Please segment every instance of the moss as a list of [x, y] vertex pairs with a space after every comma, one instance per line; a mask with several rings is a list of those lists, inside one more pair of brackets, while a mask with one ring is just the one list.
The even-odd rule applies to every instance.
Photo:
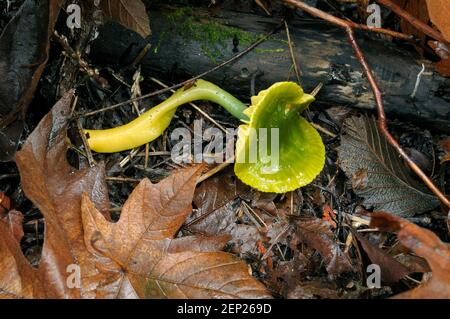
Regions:
[[203, 53], [216, 63], [223, 57], [223, 52], [226, 47], [233, 43], [233, 39], [238, 39], [240, 47], [245, 47], [256, 41], [261, 35], [255, 35], [249, 32], [244, 31], [237, 28], [221, 24], [216, 21], [212, 21], [207, 18], [196, 16], [192, 8], [186, 7], [174, 11], [167, 16], [168, 24], [170, 28], [174, 30], [184, 39], [188, 41], [194, 41], [199, 42]]

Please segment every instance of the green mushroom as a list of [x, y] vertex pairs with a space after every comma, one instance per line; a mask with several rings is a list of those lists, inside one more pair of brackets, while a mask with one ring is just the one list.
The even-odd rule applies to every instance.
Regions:
[[[237, 177], [247, 184], [263, 192], [286, 193], [311, 183], [322, 170], [325, 162], [325, 148], [320, 135], [314, 127], [305, 119], [299, 115], [303, 111], [314, 101], [314, 97], [303, 92], [302, 88], [297, 84], [292, 82], [280, 82], [272, 85], [269, 89], [262, 91], [256, 96], [252, 97], [252, 105], [243, 112], [250, 118], [249, 123], [239, 126], [238, 139], [236, 146], [236, 157], [235, 172]], [[257, 160], [251, 158], [252, 149], [257, 149]], [[277, 134], [278, 144], [274, 139]]]
[[222, 106], [231, 114], [245, 123], [239, 127], [236, 149], [236, 157], [235, 172], [237, 177], [247, 184], [263, 192], [283, 193], [294, 190], [311, 182], [320, 172], [324, 166], [325, 156], [325, 147], [319, 134], [299, 113], [305, 110], [314, 99], [311, 95], [305, 94], [298, 84], [291, 82], [280, 82], [273, 85], [252, 98], [252, 105], [248, 108], [241, 102], [230, 94], [212, 83], [203, 80], [199, 80], [189, 88], [181, 88], [169, 98], [129, 123], [115, 128], [103, 130], [85, 130], [89, 146], [94, 152], [111, 153], [131, 149], [148, 143], [160, 136], [169, 125], [178, 107], [184, 104], [197, 100], [209, 100]]

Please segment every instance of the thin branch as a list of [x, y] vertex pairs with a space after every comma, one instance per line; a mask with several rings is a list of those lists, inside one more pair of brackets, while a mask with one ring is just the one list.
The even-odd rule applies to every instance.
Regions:
[[294, 52], [294, 45], [291, 39], [289, 28], [287, 21], [284, 21], [287, 38], [289, 46], [290, 53], [296, 76], [297, 80], [297, 81], [300, 85], [301, 81], [301, 72], [298, 66], [298, 65]]
[[431, 27], [422, 21], [418, 19], [390, 0], [377, 0], [375, 1], [396, 13], [400, 17], [411, 24], [414, 27], [420, 31], [440, 42], [445, 43], [447, 42], [441, 33], [435, 30]]
[[[312, 7], [301, 1], [295, 0], [283, 0], [284, 3], [292, 5], [307, 12], [308, 13], [343, 28], [346, 32], [356, 56], [361, 65], [374, 94], [376, 107], [378, 115], [378, 126], [381, 132], [386, 138], [388, 141], [406, 162], [408, 165], [427, 186], [446, 206], [450, 208], [450, 201], [434, 184], [431, 180], [410, 157], [409, 157], [389, 131], [387, 127], [387, 121], [381, 92], [361, 49], [357, 43], [351, 23], [322, 11], [316, 8]], [[386, 1], [383, 0], [379, 3]]]

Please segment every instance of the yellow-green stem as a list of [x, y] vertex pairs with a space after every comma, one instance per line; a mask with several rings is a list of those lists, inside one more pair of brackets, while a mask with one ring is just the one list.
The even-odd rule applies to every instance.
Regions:
[[247, 108], [244, 104], [227, 92], [212, 83], [202, 80], [198, 80], [193, 86], [188, 89], [181, 88], [165, 101], [144, 113], [134, 120], [127, 124], [115, 128], [103, 130], [85, 130], [89, 147], [94, 151], [104, 153], [109, 153], [118, 152], [135, 148], [148, 143], [159, 137], [169, 125], [178, 107], [189, 102], [197, 100], [208, 100], [220, 105], [237, 118], [243, 120], [248, 120], [247, 116], [242, 112]]

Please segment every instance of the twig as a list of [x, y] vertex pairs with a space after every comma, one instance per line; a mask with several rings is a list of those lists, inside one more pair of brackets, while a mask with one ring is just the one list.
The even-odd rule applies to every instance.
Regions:
[[435, 30], [431, 27], [422, 21], [418, 19], [412, 15], [390, 0], [375, 0], [379, 3], [394, 12], [403, 19], [408, 22], [414, 27], [420, 31], [440, 42], [445, 43], [447, 42], [441, 33]]
[[405, 161], [408, 165], [419, 177], [427, 186], [444, 204], [450, 208], [450, 202], [447, 198], [434, 184], [430, 179], [410, 157], [409, 157], [389, 131], [387, 127], [387, 122], [381, 92], [370, 68], [365, 58], [361, 49], [357, 43], [352, 26], [349, 22], [331, 15], [308, 5], [301, 1], [295, 0], [283, 0], [284, 3], [292, 5], [305, 11], [312, 15], [327, 21], [340, 27], [345, 30], [357, 58], [361, 65], [374, 94], [376, 107], [378, 115], [378, 126], [381, 132], [386, 138], [388, 141]]
[[130, 183], [138, 183], [142, 180], [132, 178], [124, 177], [106, 177], [106, 181], [113, 182]]
[[298, 83], [300, 84], [301, 83], [300, 78], [301, 80], [301, 73], [298, 67], [298, 66], [294, 52], [293, 46], [294, 46], [291, 39], [288, 25], [287, 21], [284, 21], [287, 38], [289, 46], [290, 53], [293, 65]]
[[64, 51], [63, 54], [64, 54], [77, 62], [81, 71], [91, 77], [99, 83], [103, 85], [108, 82], [100, 76], [98, 70], [91, 68], [87, 62], [82, 58], [81, 54], [73, 49], [69, 44], [68, 39], [64, 35], [60, 35], [54, 30], [53, 37], [62, 47]]
[[91, 150], [87, 141], [86, 135], [84, 131], [82, 126], [81, 119], [77, 119], [77, 121], [76, 122], [79, 134], [81, 137], [83, 144], [85, 148], [86, 154], [90, 167], [92, 167], [96, 165], [96, 163], [93, 157]]
[[233, 156], [233, 158], [215, 167], [203, 175], [198, 179], [198, 184], [206, 180], [224, 169], [234, 162], [235, 158]]
[[131, 103], [134, 101], [138, 101], [161, 94], [169, 91], [175, 89], [182, 87], [211, 73], [216, 71], [233, 62], [237, 60], [243, 56], [251, 51], [269, 38], [277, 31], [279, 27], [278, 27], [273, 30], [267, 34], [256, 41], [248, 47], [242, 51], [238, 53], [229, 59], [223, 62], [211, 69], [206, 71], [183, 82], [173, 85], [169, 87], [146, 94], [132, 99], [113, 105], [97, 110], [78, 115], [78, 117], [87, 117], [95, 115], [99, 113], [106, 112]]

